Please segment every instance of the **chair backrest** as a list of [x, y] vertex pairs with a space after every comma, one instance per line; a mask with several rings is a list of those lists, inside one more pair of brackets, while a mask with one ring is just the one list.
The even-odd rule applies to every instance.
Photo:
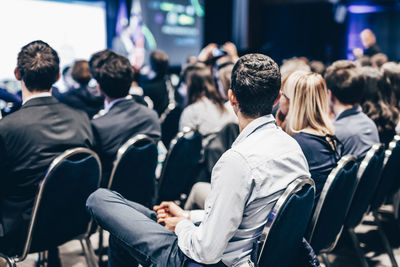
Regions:
[[307, 239], [310, 244], [316, 253], [317, 254], [322, 250], [326, 250], [326, 252], [332, 250], [335, 246], [343, 226], [356, 185], [358, 166], [356, 158], [351, 155], [346, 155], [340, 159], [336, 168], [332, 170], [327, 179], [322, 190], [318, 203], [316, 203], [315, 209], [311, 220], [308, 226]]
[[381, 178], [376, 190], [371, 206], [371, 209], [374, 210], [378, 209], [384, 202], [386, 198], [391, 194], [393, 194], [399, 189], [400, 185], [400, 181], [399, 177], [400, 173], [400, 136], [396, 135], [389, 145], [385, 153], [385, 159], [383, 164], [383, 168]]
[[354, 228], [362, 221], [363, 215], [367, 212], [372, 200], [375, 191], [380, 180], [383, 163], [385, 155], [385, 150], [383, 144], [375, 144], [368, 152], [365, 157], [362, 161], [359, 168], [357, 175], [357, 182], [356, 189], [353, 195], [348, 213], [345, 222], [345, 227], [350, 228]]
[[175, 139], [172, 140], [162, 170], [159, 182], [158, 201], [178, 200], [181, 194], [188, 192], [195, 181], [194, 180], [196, 173], [198, 170], [199, 162], [201, 158], [202, 142], [202, 137], [199, 132], [186, 127], [182, 132], [178, 133]]
[[89, 195], [99, 187], [101, 178], [101, 164], [99, 158], [96, 153], [86, 148], [74, 148], [66, 151], [54, 159], [47, 171], [45, 176], [40, 185], [34, 204], [25, 244], [22, 252], [16, 261], [23, 261], [28, 253], [39, 252], [58, 246], [81, 235], [88, 234], [91, 226], [91, 219], [86, 209], [86, 201]]
[[305, 231], [312, 212], [315, 193], [315, 185], [313, 179], [306, 177], [301, 177], [292, 182], [286, 189], [274, 206], [270, 214], [264, 230], [266, 238], [261, 245], [258, 261], [258, 266], [274, 266], [287, 267], [296, 266], [296, 260]]
[[170, 103], [167, 108], [160, 117], [162, 139], [161, 139], [165, 146], [166, 147], [168, 148], [172, 139], [174, 138], [179, 131], [179, 123], [181, 114], [183, 110], [182, 108], [175, 103]]
[[127, 199], [141, 204], [147, 207], [151, 207], [153, 203], [155, 191], [155, 171], [157, 164], [158, 151], [154, 140], [146, 135], [139, 134], [125, 142], [119, 149], [115, 160], [113, 166], [108, 186], [109, 189], [116, 191], [122, 195]]

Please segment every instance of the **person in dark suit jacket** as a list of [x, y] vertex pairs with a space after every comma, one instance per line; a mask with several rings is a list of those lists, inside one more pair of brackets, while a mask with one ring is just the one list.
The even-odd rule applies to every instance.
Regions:
[[33, 205], [39, 184], [44, 177], [46, 170], [54, 159], [65, 150], [76, 147], [92, 147], [94, 139], [89, 119], [85, 113], [72, 109], [53, 98], [50, 93], [52, 84], [56, 82], [59, 77], [59, 59], [57, 53], [48, 44], [41, 41], [35, 41], [24, 46], [18, 56], [17, 66], [15, 70], [15, 77], [22, 82], [23, 105], [20, 110], [0, 120], [0, 252], [12, 254], [19, 250], [26, 235]]
[[90, 119], [95, 115], [103, 108], [104, 98], [103, 96], [95, 95], [89, 91], [88, 84], [91, 79], [91, 76], [88, 62], [84, 60], [80, 60], [75, 62], [72, 68], [72, 78], [79, 84], [79, 88], [71, 88], [66, 92], [60, 95], [58, 99], [61, 102], [66, 104], [71, 107], [85, 111]]
[[169, 100], [167, 84], [168, 80], [167, 74], [168, 70], [168, 58], [166, 54], [161, 51], [157, 50], [150, 53], [150, 64], [152, 72], [155, 77], [144, 82], [142, 86], [145, 95], [149, 97], [153, 102], [154, 106], [154, 110], [158, 113], [159, 116], [163, 113], [168, 106], [170, 100]]
[[105, 106], [102, 116], [97, 116], [92, 120], [92, 124], [95, 137], [95, 150], [99, 154], [103, 168], [103, 186], [107, 185], [113, 162], [119, 148], [130, 138], [138, 134], [145, 134], [158, 141], [161, 134], [160, 124], [156, 112], [143, 105], [138, 103], [128, 95], [133, 77], [133, 70], [128, 59], [109, 50], [104, 50], [93, 55], [89, 63], [93, 77], [97, 80], [99, 89], [105, 97]]

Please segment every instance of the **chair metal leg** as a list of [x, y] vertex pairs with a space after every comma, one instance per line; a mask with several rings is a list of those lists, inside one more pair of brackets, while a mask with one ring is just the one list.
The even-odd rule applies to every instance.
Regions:
[[43, 252], [39, 252], [38, 266], [40, 266], [47, 267], [48, 265], [48, 251], [41, 251]]
[[103, 243], [104, 237], [104, 230], [100, 228], [99, 229], [99, 238], [98, 255], [98, 265], [101, 266], [103, 265], [103, 259], [104, 247]]
[[3, 258], [7, 263], [9, 267], [16, 267], [16, 261], [14, 259], [0, 253], [0, 258]]
[[90, 267], [98, 267], [98, 265], [96, 259], [95, 254], [90, 241], [88, 237], [79, 240], [81, 244], [87, 264]]
[[398, 267], [397, 262], [395, 258], [391, 247], [386, 235], [383, 230], [382, 223], [381, 225], [381, 220], [380, 216], [377, 212], [373, 212], [373, 215], [378, 228], [378, 232], [385, 249], [390, 258], [391, 262], [393, 267]]
[[350, 228], [348, 228], [347, 231], [349, 235], [352, 242], [354, 248], [358, 257], [362, 267], [369, 267], [369, 266], [362, 250], [360, 246], [360, 243], [354, 231], [354, 229]]
[[322, 253], [321, 256], [324, 263], [326, 267], [331, 267], [331, 265], [327, 254], [326, 253]]

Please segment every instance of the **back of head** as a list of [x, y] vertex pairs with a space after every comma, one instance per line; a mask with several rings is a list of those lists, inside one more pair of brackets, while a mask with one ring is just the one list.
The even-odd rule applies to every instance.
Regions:
[[370, 60], [373, 67], [380, 69], [382, 66], [384, 64], [388, 62], [388, 58], [385, 54], [381, 53], [379, 53], [374, 55], [373, 55]]
[[164, 77], [168, 72], [168, 68], [169, 64], [168, 61], [168, 57], [163, 51], [159, 50], [154, 50], [156, 51], [151, 52], [150, 57], [150, 65], [152, 70], [156, 73], [158, 77]]
[[372, 67], [363, 67], [359, 69], [364, 78], [365, 83], [364, 84], [364, 96], [361, 102], [362, 105], [365, 101], [371, 101], [375, 103], [381, 98], [381, 92], [382, 76], [381, 72], [376, 69]]
[[364, 93], [364, 80], [362, 75], [354, 63], [346, 60], [340, 60], [335, 62], [330, 66], [327, 69], [325, 73], [325, 78], [328, 89], [330, 89], [333, 95], [343, 104], [347, 104], [351, 105], [358, 104], [362, 101]]
[[204, 96], [206, 97], [216, 104], [223, 111], [223, 100], [217, 91], [214, 79], [211, 73], [210, 69], [206, 68], [204, 64], [200, 63], [196, 63], [192, 65], [189, 65], [185, 71], [185, 80], [187, 85], [188, 91], [188, 103], [191, 104], [199, 100]]
[[231, 86], [233, 92], [237, 99], [240, 111], [245, 116], [253, 118], [263, 116], [271, 113], [273, 104], [279, 93], [281, 82], [281, 76], [278, 65], [269, 57], [261, 54], [247, 54], [249, 55], [242, 56], [236, 63], [232, 71]]
[[133, 79], [133, 69], [128, 59], [109, 50], [105, 50], [96, 53], [92, 56], [89, 62], [90, 68], [92, 75], [98, 82], [101, 90], [105, 95], [112, 99], [120, 98], [127, 96]]
[[385, 97], [390, 96], [394, 96], [390, 103], [397, 106], [399, 104], [400, 98], [400, 64], [393, 62], [389, 62], [382, 65], [381, 70], [383, 77], [383, 88]]
[[72, 72], [71, 74], [73, 79], [81, 85], [87, 85], [89, 82], [91, 78], [91, 75], [88, 61], [84, 60], [79, 60], [75, 62], [72, 68]]
[[309, 67], [310, 66], [312, 72], [319, 73], [317, 74], [323, 75], [325, 71], [325, 66], [323, 62], [315, 60], [314, 60], [309, 63]]
[[20, 78], [24, 81], [26, 88], [30, 91], [49, 91], [51, 87], [58, 79], [60, 70], [59, 65], [59, 58], [56, 51], [43, 41], [34, 41], [22, 47], [22, 48], [18, 55], [17, 64], [18, 71]]
[[303, 60], [299, 58], [292, 58], [290, 59], [284, 60], [282, 65], [280, 69], [282, 77], [284, 78], [292, 73], [296, 71], [311, 71], [311, 69], [309, 65]]
[[233, 63], [228, 65], [227, 65], [222, 68], [218, 70], [217, 77], [220, 82], [223, 92], [227, 97], [228, 91], [231, 87], [231, 80], [232, 70], [234, 65]]
[[372, 65], [371, 58], [368, 56], [362, 56], [358, 58], [357, 58], [355, 62], [357, 67], [373, 66]]
[[289, 100], [289, 110], [286, 120], [287, 132], [290, 134], [294, 134], [308, 127], [324, 135], [327, 134], [333, 135], [333, 127], [329, 117], [329, 110], [327, 88], [324, 80], [320, 74], [301, 71], [296, 71], [289, 76], [283, 89]]

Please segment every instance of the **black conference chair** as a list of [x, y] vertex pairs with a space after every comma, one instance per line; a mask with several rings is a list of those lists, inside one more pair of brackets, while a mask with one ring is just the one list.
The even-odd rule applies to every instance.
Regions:
[[[315, 194], [315, 184], [313, 180], [307, 177], [300, 177], [288, 185], [286, 189], [277, 201], [269, 215], [262, 235], [258, 244], [259, 246], [257, 258], [257, 266], [262, 267], [272, 266], [289, 267], [298, 266], [297, 262], [297, 258], [305, 231], [312, 212]], [[202, 264], [191, 262], [185, 267], [202, 267]]]
[[170, 103], [167, 108], [160, 117], [161, 129], [162, 137], [162, 141], [167, 148], [169, 147], [170, 143], [174, 138], [179, 131], [179, 123], [181, 115], [183, 110], [180, 106], [175, 103]]
[[91, 226], [91, 218], [86, 209], [86, 201], [89, 195], [99, 187], [101, 176], [101, 164], [97, 155], [91, 150], [84, 148], [77, 148], [68, 150], [53, 160], [42, 182], [40, 183], [35, 201], [24, 245], [22, 249], [14, 255], [0, 255], [6, 259], [10, 266], [16, 266], [16, 263], [24, 260], [29, 253], [40, 253], [40, 259], [39, 264], [47, 266], [47, 250], [58, 246], [68, 241], [75, 239], [79, 239], [89, 266], [96, 266], [95, 258], [89, 239], [89, 233]]
[[384, 204], [386, 198], [390, 196], [392, 191], [398, 189], [398, 187], [396, 188], [399, 179], [400, 171], [400, 136], [396, 135], [389, 145], [385, 153], [385, 159], [383, 164], [383, 168], [381, 178], [376, 190], [373, 200], [371, 204], [371, 210], [374, 217], [375, 222], [378, 227], [378, 232], [384, 246], [390, 258], [392, 265], [396, 267], [398, 266], [391, 247], [389, 242], [383, 230], [381, 223], [382, 218], [380, 213], [378, 212], [380, 207]]
[[140, 134], [129, 140], [119, 148], [113, 167], [108, 185], [109, 190], [117, 191], [127, 199], [141, 204], [149, 208], [153, 207], [153, 203], [155, 194], [155, 171], [157, 164], [158, 151], [154, 140], [146, 135]]
[[363, 267], [368, 267], [368, 264], [360, 246], [359, 241], [353, 229], [362, 221], [364, 215], [367, 211], [372, 201], [373, 196], [380, 181], [380, 180], [385, 154], [384, 144], [375, 144], [369, 151], [361, 163], [357, 175], [357, 186], [351, 201], [350, 207], [345, 222], [344, 227], [350, 238], [355, 249], [360, 262]]
[[330, 265], [325, 253], [331, 252], [335, 247], [341, 233], [354, 191], [356, 187], [358, 166], [356, 158], [351, 155], [346, 155], [340, 159], [336, 168], [333, 169], [329, 175], [326, 181], [319, 199], [315, 207], [314, 213], [308, 227], [306, 236], [308, 241], [317, 255], [321, 253], [326, 265]]
[[202, 142], [202, 137], [199, 132], [186, 127], [182, 132], [178, 133], [175, 139], [172, 140], [162, 169], [159, 181], [158, 194], [158, 202], [163, 201], [172, 201], [179, 200], [182, 194], [187, 194], [194, 182], [199, 166], [199, 162], [201, 158]]
[[286, 189], [274, 206], [269, 216], [264, 230], [265, 238], [261, 243], [258, 258], [258, 266], [262, 267], [267, 266], [274, 266], [287, 267], [298, 266], [297, 261], [302, 241], [304, 235], [311, 216], [314, 202], [315, 192], [315, 185], [313, 180], [307, 177], [301, 177], [292, 182]]

